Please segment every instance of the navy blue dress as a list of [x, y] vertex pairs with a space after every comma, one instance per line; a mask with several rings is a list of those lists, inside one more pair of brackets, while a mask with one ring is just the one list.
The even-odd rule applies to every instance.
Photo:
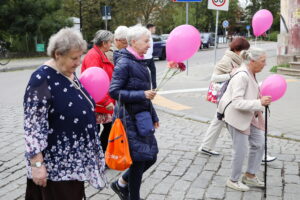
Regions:
[[31, 169], [29, 163], [29, 159], [38, 153], [42, 152], [45, 164], [48, 174], [48, 179], [54, 181], [66, 181], [70, 180], [87, 181], [94, 187], [99, 189], [105, 187], [107, 182], [104, 173], [105, 164], [104, 157], [97, 131], [94, 110], [95, 103], [76, 77], [77, 84], [72, 83], [69, 79], [50, 67], [43, 65], [32, 74], [25, 92], [24, 101], [24, 122], [27, 168], [27, 174], [28, 178], [32, 179]]

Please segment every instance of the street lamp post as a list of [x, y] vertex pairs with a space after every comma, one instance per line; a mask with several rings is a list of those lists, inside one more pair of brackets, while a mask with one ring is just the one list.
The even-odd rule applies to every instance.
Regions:
[[79, 0], [79, 11], [80, 25], [80, 30], [82, 33], [82, 24], [83, 26], [82, 19], [82, 7], [81, 0]]

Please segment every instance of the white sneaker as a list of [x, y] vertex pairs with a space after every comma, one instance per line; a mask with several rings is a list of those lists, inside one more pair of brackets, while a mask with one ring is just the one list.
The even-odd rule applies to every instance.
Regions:
[[238, 182], [234, 182], [229, 179], [228, 179], [226, 183], [226, 186], [232, 189], [245, 192], [249, 190], [250, 188], [246, 185], [239, 181]]
[[267, 155], [266, 160], [264, 155], [263, 154], [262, 162], [271, 162], [277, 159], [277, 157], [272, 157], [274, 156]]
[[201, 147], [199, 147], [198, 151], [204, 154], [212, 156], [216, 156], [220, 155], [220, 153], [215, 151], [209, 150], [207, 150]]
[[249, 186], [264, 188], [264, 182], [260, 181], [258, 177], [256, 176], [253, 178], [249, 178], [244, 175], [243, 174], [242, 181], [243, 183], [248, 185]]

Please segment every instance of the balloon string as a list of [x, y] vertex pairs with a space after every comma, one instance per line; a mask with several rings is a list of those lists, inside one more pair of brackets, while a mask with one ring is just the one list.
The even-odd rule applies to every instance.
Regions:
[[256, 35], [255, 40], [255, 46], [256, 48], [257, 37]]

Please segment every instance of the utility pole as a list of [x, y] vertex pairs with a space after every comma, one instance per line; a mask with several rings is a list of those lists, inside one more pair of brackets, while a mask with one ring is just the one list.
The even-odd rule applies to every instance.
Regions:
[[82, 18], [82, 5], [81, 0], [79, 0], [79, 11], [80, 25], [80, 30], [82, 34], [82, 25], [83, 27]]

